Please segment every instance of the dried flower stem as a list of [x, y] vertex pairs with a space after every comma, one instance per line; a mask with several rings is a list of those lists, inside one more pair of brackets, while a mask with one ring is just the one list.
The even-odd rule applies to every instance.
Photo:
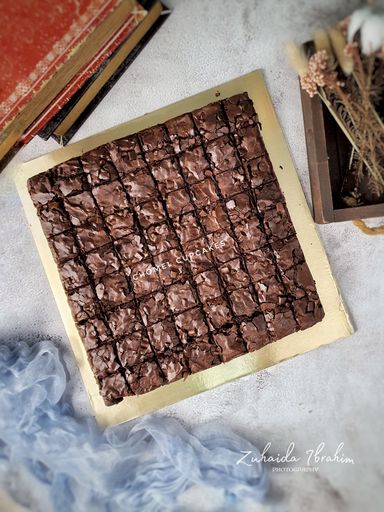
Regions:
[[346, 76], [350, 75], [352, 73], [354, 65], [353, 59], [349, 56], [345, 54], [344, 49], [346, 45], [346, 41], [343, 35], [340, 31], [335, 28], [330, 28], [328, 32], [331, 41], [332, 47], [340, 66]]
[[329, 100], [323, 88], [319, 88], [318, 94], [341, 129], [346, 137], [369, 171], [380, 184], [384, 189], [384, 178], [381, 172], [374, 168], [372, 168], [371, 164], [366, 157], [357, 144], [353, 135], [350, 130], [343, 121], [340, 117], [338, 112], [333, 105]]
[[287, 44], [286, 50], [286, 54], [292, 66], [301, 78], [303, 76], [308, 72], [308, 60], [303, 49], [303, 47], [298, 45], [295, 42], [291, 41]]

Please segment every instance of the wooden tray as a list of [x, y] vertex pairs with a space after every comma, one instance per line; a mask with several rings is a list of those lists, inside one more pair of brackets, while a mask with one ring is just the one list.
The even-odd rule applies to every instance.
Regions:
[[309, 171], [313, 206], [313, 213], [315, 222], [320, 224], [358, 219], [364, 219], [384, 216], [384, 203], [347, 208], [341, 202], [339, 195], [344, 170], [348, 164], [351, 146], [349, 142], [331, 115], [318, 96], [310, 98], [308, 94], [300, 88], [307, 150]]

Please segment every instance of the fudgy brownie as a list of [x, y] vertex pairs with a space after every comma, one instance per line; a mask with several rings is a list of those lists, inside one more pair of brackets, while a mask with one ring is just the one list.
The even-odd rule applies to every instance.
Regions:
[[261, 128], [251, 100], [245, 93], [211, 104], [135, 134], [104, 145], [31, 178], [28, 186], [54, 257], [77, 325], [105, 403], [111, 405], [130, 395], [146, 393], [158, 387], [227, 361], [319, 322], [324, 314], [310, 271], [306, 263], [261, 135]]

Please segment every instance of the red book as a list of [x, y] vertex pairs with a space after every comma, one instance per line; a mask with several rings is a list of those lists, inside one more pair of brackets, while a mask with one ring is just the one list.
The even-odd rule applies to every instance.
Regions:
[[54, 100], [42, 113], [31, 126], [27, 129], [22, 138], [22, 143], [25, 144], [29, 142], [45, 125], [72, 97], [82, 86], [113, 53], [120, 45], [134, 30], [147, 14], [146, 10], [138, 4], [136, 6], [125, 22], [107, 42], [82, 69], [79, 73], [77, 73]]
[[2, 50], [2, 57], [0, 61], [0, 131], [4, 128], [25, 106], [31, 98], [52, 76], [94, 29], [101, 24], [110, 12], [122, 0], [68, 0], [57, 2], [50, 0], [20, 0], [14, 1], [0, 0], [0, 7], [2, 15], [2, 28], [0, 32], [0, 46]]

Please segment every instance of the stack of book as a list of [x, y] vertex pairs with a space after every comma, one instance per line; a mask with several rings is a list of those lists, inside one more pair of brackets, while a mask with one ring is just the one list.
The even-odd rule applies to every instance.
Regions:
[[37, 135], [45, 139], [52, 137], [62, 144], [66, 144], [100, 101], [161, 25], [169, 13], [158, 0], [63, 0], [57, 3], [50, 0], [19, 0], [15, 2], [0, 0], [2, 16], [2, 29], [0, 33], [0, 46], [3, 50], [0, 62], [0, 170], [20, 147]]

